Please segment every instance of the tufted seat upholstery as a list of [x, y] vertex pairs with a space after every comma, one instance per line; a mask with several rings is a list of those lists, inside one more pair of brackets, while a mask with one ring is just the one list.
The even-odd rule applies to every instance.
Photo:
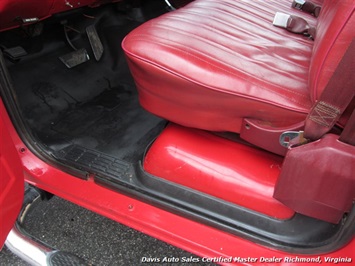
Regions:
[[[274, 127], [284, 127], [303, 121], [310, 109], [321, 93], [349, 44], [354, 37], [354, 0], [324, 0], [320, 16], [315, 18], [309, 14], [291, 8], [291, 0], [264, 1], [246, 0], [196, 0], [185, 7], [152, 20], [137, 28], [126, 37], [122, 44], [127, 56], [129, 65], [137, 86], [141, 105], [150, 112], [181, 125], [216, 131], [225, 131], [240, 132], [243, 118], [255, 119]], [[316, 27], [317, 31], [315, 41], [310, 40], [305, 36], [294, 34], [272, 25], [273, 17], [277, 11], [303, 17], [311, 25]]]

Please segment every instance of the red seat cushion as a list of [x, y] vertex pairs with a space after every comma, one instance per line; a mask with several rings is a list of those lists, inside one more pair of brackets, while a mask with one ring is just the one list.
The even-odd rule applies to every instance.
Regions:
[[[217, 130], [239, 132], [243, 118], [250, 118], [266, 122], [269, 126], [276, 127], [288, 126], [304, 120], [313, 102], [317, 100], [325, 87], [346, 49], [355, 35], [353, 26], [355, 22], [354, 11], [355, 1], [341, 1], [325, 0], [322, 4], [322, 11], [317, 19], [308, 14], [291, 8], [291, 0], [266, 1], [242, 0], [197, 0], [185, 7], [148, 22], [129, 34], [123, 42], [123, 47], [126, 52], [131, 71], [138, 87], [141, 104], [148, 110], [171, 121], [184, 125], [210, 130]], [[316, 26], [317, 32], [315, 42], [272, 25], [273, 17], [277, 11], [304, 17], [311, 26]], [[345, 123], [349, 112], [341, 122]]]
[[146, 23], [129, 34], [123, 42], [123, 47], [126, 53], [131, 70], [139, 91], [140, 103], [150, 112], [182, 125], [218, 131], [230, 131], [239, 132], [242, 119], [246, 117], [262, 120], [274, 126], [284, 126], [303, 121], [312, 104], [308, 87], [308, 76], [313, 46], [314, 42], [303, 36], [293, 34], [272, 25], [273, 17], [277, 11], [304, 16], [312, 26], [317, 20], [312, 16], [293, 9], [290, 0], [266, 1], [198, 0], [180, 9]]

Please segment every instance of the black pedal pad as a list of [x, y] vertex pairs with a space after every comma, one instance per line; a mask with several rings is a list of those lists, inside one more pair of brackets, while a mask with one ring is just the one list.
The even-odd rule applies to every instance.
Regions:
[[59, 57], [59, 58], [68, 68], [72, 68], [78, 65], [88, 61], [90, 60], [90, 57], [85, 48], [82, 48], [65, 55]]
[[20, 46], [15, 46], [17, 47], [8, 48], [3, 51], [5, 56], [6, 56], [11, 60], [17, 61], [18, 60], [22, 57], [27, 55], [27, 53], [24, 49], [24, 48]]
[[94, 54], [95, 59], [98, 61], [100, 60], [104, 51], [104, 49], [101, 41], [94, 25], [91, 25], [86, 28], [86, 32], [89, 39], [90, 44]]

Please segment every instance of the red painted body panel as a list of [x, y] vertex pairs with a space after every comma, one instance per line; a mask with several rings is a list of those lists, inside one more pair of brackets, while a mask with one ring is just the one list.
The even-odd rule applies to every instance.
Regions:
[[[13, 143], [8, 130], [13, 127], [4, 121], [6, 114], [4, 110], [0, 114], [0, 211], [0, 249], [1, 249], [6, 239], [7, 235], [12, 228], [22, 205], [24, 190], [24, 180], [21, 161]], [[0, 99], [0, 105], [2, 105], [2, 101]]]
[[14, 28], [16, 28], [22, 25], [21, 19], [37, 18], [38, 20], [42, 20], [47, 18], [57, 13], [67, 11], [69, 10], [86, 6], [97, 6], [105, 3], [112, 2], [117, 2], [122, 0], [83, 0], [79, 1], [65, 0], [0, 0], [0, 31], [8, 30]]
[[[265, 265], [265, 262], [260, 262], [261, 258], [286, 258], [294, 259], [298, 257], [317, 257], [319, 256], [292, 255], [264, 247], [243, 239], [182, 217], [102, 187], [89, 180], [82, 180], [63, 172], [56, 168], [42, 161], [27, 149], [15, 131], [3, 105], [0, 103], [0, 113], [4, 120], [4, 126], [10, 130], [11, 136], [17, 150], [26, 149], [20, 154], [26, 181], [34, 185], [88, 209], [147, 234], [205, 258], [213, 258], [217, 260], [220, 256], [245, 260], [241, 263], [220, 263], [226, 265], [239, 264], [250, 265]], [[355, 239], [338, 251], [323, 255], [335, 258], [342, 257], [350, 257], [354, 262]], [[276, 265], [301, 265], [303, 264], [289, 263], [284, 261]], [[257, 258], [257, 263], [248, 262], [248, 258]]]
[[[235, 264], [258, 265], [275, 264], [275, 259], [288, 257], [290, 262], [284, 260], [276, 265], [303, 265], [291, 262], [298, 257], [316, 258], [319, 256], [294, 255], [271, 249], [200, 223], [193, 221], [108, 189], [95, 183], [93, 179], [83, 180], [62, 171], [56, 166], [44, 162], [31, 152], [23, 143], [14, 128], [1, 101], [0, 103], [1, 163], [1, 174], [14, 170], [13, 174], [6, 175], [7, 179], [2, 179], [0, 200], [8, 206], [14, 204], [11, 209], [5, 209], [1, 205], [1, 233], [9, 230], [22, 201], [23, 188], [22, 175], [31, 184], [109, 218], [200, 256], [206, 261], [212, 261], [227, 265], [231, 257]], [[193, 131], [187, 131], [184, 139], [180, 137], [175, 141], [187, 141], [178, 147], [188, 147], [188, 151], [174, 148], [166, 154], [155, 152], [149, 156], [164, 156], [163, 161], [170, 167], [181, 167], [181, 160], [177, 155], [183, 155], [185, 160], [193, 155], [193, 160], [171, 176], [177, 182], [181, 180], [181, 176], [191, 176], [195, 172], [196, 162], [200, 165], [208, 164], [204, 172], [196, 175], [199, 180], [197, 190], [201, 187], [208, 193], [216, 193], [212, 186], [223, 186], [228, 192], [217, 196], [233, 202], [234, 193], [238, 191], [240, 197], [245, 197], [244, 203], [236, 202], [258, 211], [274, 216], [282, 214], [279, 218], [288, 218], [293, 212], [273, 200], [271, 196], [279, 168], [270, 167], [282, 163], [278, 156], [263, 157], [260, 152], [235, 143], [225, 151], [219, 144], [212, 149], [206, 145], [203, 139], [195, 138]], [[280, 126], [291, 123], [288, 111], [294, 114], [294, 121], [302, 120], [310, 107], [311, 100], [306, 89], [306, 72], [295, 72], [295, 76], [300, 75], [301, 83], [278, 81], [282, 92], [285, 85], [295, 86], [301, 90], [301, 95], [293, 95], [293, 89], [281, 96], [278, 90], [269, 94], [262, 88], [253, 84], [249, 87], [250, 95], [236, 102], [229, 102], [230, 95], [221, 96], [223, 90], [217, 90], [208, 97], [212, 105], [206, 104], [206, 99], [198, 90], [187, 91], [189, 109], [167, 102], [164, 106], [153, 100], [151, 106], [158, 109], [163, 109], [184, 120], [193, 115], [192, 111], [202, 106], [206, 107], [206, 116], [199, 115], [193, 126], [199, 123], [208, 124], [215, 116], [216, 110], [222, 110], [221, 117], [215, 118], [217, 125], [214, 130], [230, 126], [236, 133], [240, 129], [241, 119], [234, 119], [236, 113], [234, 107], [238, 106], [239, 110], [249, 109], [250, 113], [239, 117], [259, 116], [267, 118], [280, 115], [282, 104], [286, 104], [290, 110], [284, 110], [279, 122]], [[93, 6], [112, 1], [100, 0], [84, 0], [79, 3], [68, 0], [1, 0], [0, 5], [0, 31], [20, 26], [18, 22], [14, 21], [17, 17], [26, 18], [36, 17], [43, 19], [57, 13], [87, 5]], [[219, 73], [222, 81], [229, 85], [238, 84], [230, 77], [226, 79], [225, 69], [219, 67], [218, 62], [215, 69], [209, 64], [212, 75], [206, 75], [207, 61], [196, 61], [196, 69], [201, 72], [203, 81], [215, 81], [214, 74]], [[328, 256], [333, 258], [350, 257], [354, 263], [355, 238], [342, 249], [320, 256], [323, 258]], [[310, 62], [311, 46], [303, 46], [312, 42], [304, 40], [293, 49], [307, 49], [299, 61], [307, 66]], [[163, 88], [155, 83], [160, 80], [164, 86], [167, 76], [163, 76], [158, 73], [156, 77], [152, 75], [146, 82], [156, 88]], [[194, 78], [188, 77], [183, 80], [176, 80], [177, 92], [184, 92]], [[259, 93], [252, 93], [253, 89], [267, 98], [256, 112], [252, 102]], [[240, 169], [236, 169], [235, 160], [245, 163], [253, 174], [249, 176]], [[218, 171], [230, 171], [232, 169], [232, 179], [222, 181], [222, 176]], [[16, 194], [10, 194], [13, 198], [4, 196], [10, 191], [3, 185], [6, 183], [16, 189]], [[230, 113], [231, 120], [224, 121], [226, 104], [232, 107]], [[285, 103], [277, 103], [269, 114], [265, 113], [271, 103], [287, 99]], [[278, 3], [264, 3], [271, 6], [271, 10], [279, 11]], [[253, 66], [252, 55], [261, 55], [255, 52], [245, 54]], [[207, 42], [196, 42], [196, 47], [205, 49]], [[218, 96], [222, 105], [211, 108]], [[195, 186], [197, 182], [185, 179], [187, 186]], [[142, 90], [141, 100], [143, 104], [148, 94]], [[155, 66], [147, 66], [148, 71], [156, 71]], [[171, 93], [173, 99], [186, 99]], [[263, 205], [265, 201], [271, 202], [268, 209]], [[203, 32], [202, 27], [196, 27], [196, 33]], [[227, 53], [224, 59], [234, 61]], [[206, 21], [210, 21], [210, 13], [206, 13]], [[280, 31], [269, 24], [271, 31]], [[267, 17], [273, 17], [273, 12], [267, 12]], [[259, 72], [257, 68], [249, 67], [251, 71]], [[218, 260], [220, 256], [226, 258], [225, 262]], [[155, 159], [150, 162], [152, 169], [155, 164]], [[285, 45], [280, 45], [280, 51], [284, 51]], [[275, 64], [273, 56], [268, 63]], [[205, 135], [205, 140], [209, 142], [211, 137]], [[257, 44], [260, 39], [259, 35], [255, 35]], [[137, 70], [138, 75], [147, 71]], [[211, 57], [215, 57], [215, 52], [211, 50]], [[186, 62], [180, 62], [185, 70]], [[247, 44], [246, 51], [253, 48]], [[285, 37], [290, 35], [285, 32], [281, 32]], [[164, 149], [164, 142], [158, 150]], [[276, 61], [276, 71], [280, 70]], [[241, 181], [235, 183], [234, 177]], [[241, 183], [249, 183], [250, 187]], [[154, 60], [158, 57], [153, 53]], [[192, 58], [189, 53], [186, 58]], [[201, 85], [196, 83], [196, 89]], [[202, 101], [196, 103], [196, 98]], [[164, 96], [169, 95], [165, 90]], [[172, 24], [177, 23], [169, 19]], [[300, 102], [293, 102], [299, 98]], [[238, 23], [239, 19], [231, 24]], [[216, 258], [211, 260], [205, 258]]]
[[17, 27], [21, 25], [21, 19], [29, 18], [33, 18], [35, 17], [41, 20], [49, 16], [53, 4], [53, 0], [2, 0], [0, 3], [0, 31], [8, 29]]
[[51, 13], [53, 14], [69, 10], [86, 6], [98, 6], [102, 4], [112, 2], [117, 2], [121, 0], [83, 0], [79, 1], [67, 0], [54, 0], [53, 9], [52, 7]]
[[274, 187], [280, 172], [283, 158], [249, 146], [225, 139], [204, 131], [185, 128], [171, 123], [157, 139], [151, 147], [145, 158], [144, 169], [151, 174], [205, 193], [279, 219], [288, 219], [294, 215], [294, 211], [273, 198]]

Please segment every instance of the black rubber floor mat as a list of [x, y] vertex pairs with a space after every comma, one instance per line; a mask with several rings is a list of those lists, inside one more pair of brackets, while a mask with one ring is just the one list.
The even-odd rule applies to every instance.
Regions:
[[95, 149], [99, 152], [102, 152], [120, 159], [132, 162], [136, 161], [140, 159], [146, 147], [161, 131], [164, 127], [166, 122], [144, 111], [139, 105], [137, 95], [131, 92], [131, 88], [123, 86], [107, 89], [89, 101], [84, 103], [77, 104], [61, 116], [62, 117], [52, 124], [51, 129], [61, 136], [65, 136], [67, 140], [73, 143], [78, 144], [86, 148]]
[[[13, 79], [20, 106], [26, 122], [39, 142], [49, 149], [50, 153], [60, 150], [65, 146], [74, 144], [106, 154], [115, 158], [131, 162], [141, 159], [145, 148], [159, 133], [165, 127], [165, 121], [148, 113], [141, 108], [138, 102], [138, 97], [134, 82], [129, 70], [124, 53], [120, 45], [122, 40], [138, 23], [119, 14], [108, 6], [92, 11], [92, 15], [95, 19], [95, 26], [105, 52], [99, 61], [91, 60], [69, 70], [57, 57], [72, 51], [64, 40], [63, 29], [62, 25], [50, 24], [41, 37], [42, 42], [38, 49], [27, 49], [30, 54], [15, 64], [9, 64], [9, 69]], [[85, 47], [92, 58], [93, 57], [87, 36], [84, 31], [82, 35], [78, 35], [72, 40], [77, 47]], [[85, 29], [93, 21], [80, 17], [68, 18], [70, 24], [79, 29]], [[38, 40], [24, 39], [23, 47], [37, 47]], [[22, 45], [20, 41], [17, 45]]]
[[97, 106], [87, 107], [80, 108], [67, 112], [64, 117], [59, 120], [60, 121], [55, 122], [52, 128], [56, 132], [64, 134], [68, 136], [76, 136], [84, 134], [90, 127], [95, 125], [99, 119], [103, 117], [106, 112], [104, 108], [101, 108]]
[[102, 107], [108, 110], [111, 110], [118, 106], [123, 100], [127, 100], [130, 97], [131, 93], [127, 87], [129, 87], [123, 84], [114, 88], [110, 88], [110, 87], [91, 100], [87, 103], [86, 102], [85, 106], [91, 106], [91, 105], [95, 106]]
[[66, 164], [76, 167], [78, 169], [91, 173], [98, 174], [102, 174], [106, 176], [115, 177], [115, 178], [124, 176], [128, 174], [130, 170], [130, 164], [124, 161], [101, 153], [96, 151], [87, 149], [83, 147], [76, 145], [72, 145], [56, 153], [55, 155], [58, 159]]
[[58, 121], [53, 124], [52, 129], [57, 132], [64, 134], [68, 136], [75, 136], [82, 135], [93, 127], [96, 127], [102, 124], [105, 116], [109, 116], [111, 111], [118, 107], [122, 101], [126, 99], [129, 95], [124, 86], [122, 86], [112, 89], [108, 89], [104, 91], [100, 94], [91, 100], [84, 103], [78, 104], [73, 108], [69, 109]]

